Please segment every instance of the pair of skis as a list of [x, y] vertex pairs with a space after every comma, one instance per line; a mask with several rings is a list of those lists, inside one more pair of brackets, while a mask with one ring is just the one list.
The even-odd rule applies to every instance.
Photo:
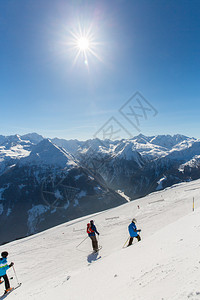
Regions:
[[5, 293], [1, 296], [0, 295], [0, 300], [4, 299], [12, 292], [18, 288], [23, 284], [21, 283], [19, 283], [16, 287], [12, 288], [11, 289], [11, 290]]

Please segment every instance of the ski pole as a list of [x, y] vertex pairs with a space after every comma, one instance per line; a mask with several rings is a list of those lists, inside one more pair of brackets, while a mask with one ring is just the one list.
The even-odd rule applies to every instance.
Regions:
[[13, 269], [17, 282], [17, 284], [20, 285], [19, 281], [18, 280], [18, 279], [14, 266], [13, 267], [12, 265]]
[[129, 236], [128, 238], [124, 244], [123, 247], [124, 248], [129, 239]]
[[75, 247], [78, 248], [88, 237], [88, 236], [83, 240], [82, 239], [81, 243], [80, 243]]

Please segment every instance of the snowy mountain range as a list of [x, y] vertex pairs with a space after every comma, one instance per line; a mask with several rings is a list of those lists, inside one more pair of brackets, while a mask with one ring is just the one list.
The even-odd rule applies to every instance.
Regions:
[[[46, 139], [36, 133], [31, 133], [22, 136], [18, 135], [8, 136], [0, 135], [0, 224], [7, 227], [7, 233], [0, 225], [1, 239], [1, 244], [24, 236], [29, 235], [84, 215], [96, 212], [122, 204], [126, 202], [146, 195], [154, 191], [162, 189], [181, 182], [200, 178], [200, 140], [180, 135], [164, 135], [147, 137], [140, 134], [132, 139], [115, 141], [108, 140], [102, 141], [96, 139], [84, 141], [57, 139]], [[10, 230], [15, 223], [15, 230]]]
[[[200, 300], [199, 280], [200, 276], [200, 261], [199, 257], [200, 241], [200, 180], [182, 183], [148, 195], [115, 208], [73, 220], [29, 237], [0, 246], [0, 251], [9, 251], [8, 262], [14, 261], [17, 278], [12, 267], [7, 272], [12, 287], [17, 286], [17, 282], [22, 282], [21, 287], [15, 290], [7, 297], [11, 300], [48, 300], [62, 299], [79, 300], [131, 300]], [[92, 218], [100, 233], [98, 242], [103, 248], [97, 253], [93, 254], [91, 242], [86, 233], [86, 225]], [[128, 227], [133, 217], [137, 219], [136, 226], [141, 229], [141, 241], [134, 240], [133, 245], [126, 248], [129, 236]], [[4, 291], [4, 284], [0, 284], [0, 296]], [[193, 208], [193, 197], [195, 201], [194, 212]]]

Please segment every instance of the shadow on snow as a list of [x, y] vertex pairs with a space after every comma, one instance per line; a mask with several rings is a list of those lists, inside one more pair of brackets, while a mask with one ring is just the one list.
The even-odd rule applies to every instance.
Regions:
[[98, 257], [98, 252], [94, 253], [92, 253], [87, 256], [87, 260], [89, 263], [93, 263], [92, 262], [97, 260], [101, 258], [101, 256]]

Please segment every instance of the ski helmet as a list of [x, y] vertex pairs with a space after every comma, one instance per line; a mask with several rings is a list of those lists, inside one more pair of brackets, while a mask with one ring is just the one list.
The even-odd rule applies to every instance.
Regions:
[[8, 256], [8, 252], [6, 251], [5, 251], [1, 253], [1, 255], [4, 259], [5, 258]]
[[93, 223], [95, 222], [92, 220], [90, 220], [91, 225]]
[[137, 222], [135, 218], [133, 218], [132, 221], [134, 223], [136, 223]]

